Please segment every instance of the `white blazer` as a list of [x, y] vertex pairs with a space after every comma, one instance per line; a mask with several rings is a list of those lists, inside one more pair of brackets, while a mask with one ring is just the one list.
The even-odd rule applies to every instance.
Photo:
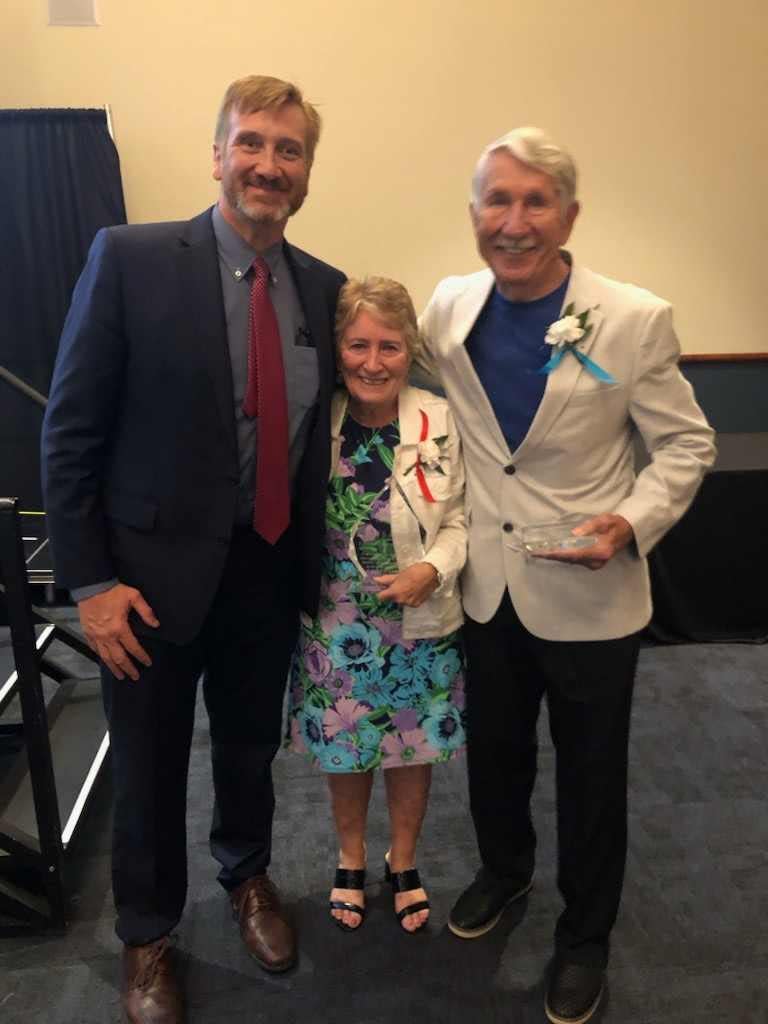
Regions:
[[[573, 266], [563, 308], [573, 302], [576, 315], [589, 308], [593, 330], [578, 348], [615, 377], [616, 384], [600, 383], [570, 352], [548, 377], [543, 398], [525, 439], [511, 452], [464, 344], [495, 283], [491, 270], [440, 281], [420, 320], [426, 346], [419, 364], [444, 387], [462, 439], [467, 482], [468, 561], [461, 581], [465, 610], [475, 621], [486, 622], [496, 613], [506, 585], [521, 621], [532, 634], [549, 640], [599, 640], [624, 636], [647, 625], [652, 611], [646, 554], [686, 510], [715, 454], [713, 432], [696, 402], [691, 387], [678, 369], [679, 346], [673, 327], [670, 305], [647, 291]], [[632, 526], [636, 541], [595, 573], [579, 566], [526, 557], [519, 540], [522, 526], [551, 521], [571, 512], [621, 514]], [[652, 457], [649, 465], [636, 475], [632, 439], [636, 427]]]
[[[446, 400], [427, 391], [405, 386], [398, 396], [400, 441], [394, 452], [393, 479], [390, 490], [391, 532], [399, 570], [420, 561], [430, 562], [442, 576], [442, 583], [419, 608], [403, 606], [403, 636], [407, 639], [435, 638], [446, 635], [459, 627], [464, 620], [458, 584], [458, 576], [466, 560], [467, 536], [464, 513], [464, 470], [458, 433]], [[427, 427], [427, 440], [444, 439], [440, 443], [442, 474], [425, 468], [424, 480], [433, 501], [429, 501], [422, 491], [415, 468], [425, 416]], [[348, 393], [343, 389], [334, 394], [331, 413], [331, 476], [336, 471], [341, 447], [341, 428], [348, 406]]]

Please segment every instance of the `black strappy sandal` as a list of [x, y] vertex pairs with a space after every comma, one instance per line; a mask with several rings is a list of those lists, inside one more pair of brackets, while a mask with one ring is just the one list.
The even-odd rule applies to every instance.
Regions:
[[[401, 872], [393, 872], [385, 856], [385, 879], [391, 886], [393, 893], [403, 893], [418, 889], [423, 888], [418, 869], [414, 868]], [[421, 900], [408, 905], [399, 911], [395, 911], [395, 915], [400, 923], [401, 927], [404, 919], [416, 912], [430, 909], [429, 900]], [[428, 924], [428, 919], [411, 931], [403, 928], [407, 934], [415, 934], [421, 931]]]
[[[333, 888], [363, 891], [365, 885], [366, 869], [346, 869], [338, 867], [335, 872]], [[333, 910], [346, 910], [360, 915], [359, 925], [351, 926], [331, 915], [332, 920], [341, 930], [349, 932], [357, 931], [362, 925], [365, 918], [366, 908], [352, 902], [336, 900], [329, 900], [329, 907]]]

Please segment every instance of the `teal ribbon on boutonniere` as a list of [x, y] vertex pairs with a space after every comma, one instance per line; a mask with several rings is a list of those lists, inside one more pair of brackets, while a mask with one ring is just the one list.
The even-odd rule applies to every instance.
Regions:
[[613, 384], [617, 383], [614, 377], [578, 349], [575, 346], [586, 339], [592, 331], [593, 325], [588, 322], [591, 309], [587, 309], [578, 314], [574, 314], [574, 304], [570, 303], [563, 312], [563, 317], [549, 326], [544, 342], [554, 347], [551, 359], [537, 372], [548, 374], [555, 370], [560, 364], [566, 352], [572, 353], [585, 369], [597, 379], [605, 383]]

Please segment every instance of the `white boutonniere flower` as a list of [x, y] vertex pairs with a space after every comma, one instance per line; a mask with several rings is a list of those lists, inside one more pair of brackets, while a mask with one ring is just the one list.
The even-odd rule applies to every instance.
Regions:
[[571, 343], [578, 342], [584, 335], [585, 331], [581, 325], [578, 317], [573, 315], [567, 315], [549, 326], [545, 339], [546, 343], [554, 346], [558, 346], [567, 343]]
[[571, 353], [586, 370], [601, 382], [611, 384], [618, 383], [613, 376], [575, 347], [586, 339], [594, 327], [588, 321], [593, 308], [587, 308], [578, 314], [574, 314], [574, 304], [570, 302], [563, 312], [563, 316], [548, 327], [544, 341], [554, 349], [550, 359], [538, 372], [549, 375], [557, 368], [566, 353]]
[[550, 325], [545, 336], [545, 342], [555, 347], [569, 346], [581, 341], [588, 336], [592, 329], [592, 325], [587, 322], [591, 309], [587, 309], [578, 314], [574, 314], [574, 304], [570, 303], [564, 311], [564, 316]]
[[430, 439], [418, 443], [417, 450], [417, 454], [418, 460], [426, 471], [444, 472], [440, 464], [440, 460], [445, 457], [442, 452], [441, 446], [447, 438], [443, 437], [438, 439]]
[[434, 503], [435, 499], [430, 490], [426, 479], [428, 474], [446, 476], [446, 471], [441, 462], [448, 459], [448, 453], [444, 450], [448, 439], [448, 434], [432, 438], [429, 437], [429, 421], [426, 413], [420, 409], [421, 421], [421, 436], [416, 446], [416, 458], [414, 463], [406, 469], [403, 476], [414, 470], [422, 494], [427, 501]]

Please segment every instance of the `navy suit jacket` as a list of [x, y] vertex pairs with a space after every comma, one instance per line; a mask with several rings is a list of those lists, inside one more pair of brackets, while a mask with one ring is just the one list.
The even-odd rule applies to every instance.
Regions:
[[[99, 230], [75, 290], [60, 342], [42, 434], [43, 491], [58, 585], [73, 589], [114, 577], [140, 589], [158, 616], [161, 636], [184, 644], [196, 634], [213, 599], [223, 568], [235, 517], [239, 477], [231, 374], [218, 257], [209, 209], [189, 222], [120, 226]], [[320, 395], [295, 491], [298, 496], [293, 512], [301, 554], [300, 602], [312, 614], [318, 600], [325, 499], [330, 455], [330, 403], [335, 377], [333, 326], [337, 296], [345, 275], [287, 243], [284, 247], [319, 361]]]

